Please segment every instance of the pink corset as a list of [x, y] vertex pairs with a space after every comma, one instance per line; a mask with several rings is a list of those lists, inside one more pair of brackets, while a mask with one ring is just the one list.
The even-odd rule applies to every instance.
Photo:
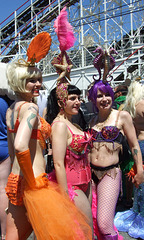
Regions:
[[[89, 150], [88, 147], [92, 145], [92, 135], [89, 133], [84, 132], [84, 135], [80, 134], [74, 134], [71, 129], [67, 126], [69, 130], [72, 135], [72, 141], [66, 150], [65, 161], [65, 167], [67, 178], [67, 183], [72, 185], [76, 185], [87, 184], [91, 179], [91, 171], [90, 164], [88, 160], [88, 154]], [[52, 123], [54, 124], [56, 121]]]
[[68, 148], [67, 149], [65, 159], [65, 166], [67, 178], [67, 182], [72, 184], [73, 185], [79, 185], [84, 184], [90, 182], [91, 178], [91, 171], [90, 164], [88, 161], [88, 151], [87, 151], [84, 153], [78, 154]]
[[68, 128], [72, 135], [72, 141], [70, 145], [67, 148], [65, 159], [65, 165], [67, 178], [67, 182], [72, 184], [73, 185], [77, 185], [84, 184], [88, 183], [91, 179], [91, 171], [90, 164], [88, 160], [88, 146], [91, 145], [92, 140], [92, 136], [89, 134], [84, 133], [84, 135], [76, 134], [75, 135], [69, 127]]

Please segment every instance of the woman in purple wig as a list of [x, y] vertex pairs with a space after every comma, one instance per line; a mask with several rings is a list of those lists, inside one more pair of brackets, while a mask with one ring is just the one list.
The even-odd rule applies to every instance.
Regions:
[[[97, 211], [95, 215], [98, 233], [98, 239], [114, 240], [121, 239], [116, 230], [114, 226], [114, 218], [116, 205], [119, 194], [120, 189], [121, 177], [121, 171], [119, 165], [119, 154], [122, 149], [123, 132], [127, 138], [137, 169], [137, 174], [133, 177], [133, 182], [137, 188], [143, 181], [143, 177], [142, 158], [141, 153], [137, 139], [131, 116], [128, 112], [124, 111], [120, 111], [112, 109], [112, 105], [114, 100], [114, 93], [112, 89], [104, 77], [103, 76], [103, 80], [96, 80], [93, 86], [89, 90], [89, 100], [92, 102], [98, 113], [92, 120], [90, 124], [90, 130], [93, 136], [93, 146], [91, 150], [90, 157], [92, 173], [92, 177], [96, 193]], [[96, 227], [94, 225], [94, 230]]]

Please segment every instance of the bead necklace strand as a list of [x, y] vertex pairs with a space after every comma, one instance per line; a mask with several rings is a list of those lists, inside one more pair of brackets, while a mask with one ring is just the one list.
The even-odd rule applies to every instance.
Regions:
[[[108, 116], [105, 121], [101, 122], [103, 123], [96, 123], [96, 127], [100, 130], [105, 126], [109, 119], [113, 110], [112, 108]], [[99, 121], [99, 117], [98, 116], [97, 122]]]

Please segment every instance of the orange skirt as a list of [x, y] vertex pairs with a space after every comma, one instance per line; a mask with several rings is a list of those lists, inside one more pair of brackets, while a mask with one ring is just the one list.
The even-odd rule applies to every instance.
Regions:
[[66, 193], [60, 188], [58, 184], [49, 181], [46, 174], [41, 174], [36, 180], [37, 183], [43, 187], [39, 189], [24, 189], [24, 197], [23, 199], [25, 207], [26, 207], [29, 220], [33, 228], [37, 238], [37, 240], [52, 240], [50, 239], [57, 240], [92, 240], [92, 232], [90, 227], [87, 222], [89, 222], [84, 215], [79, 211]]

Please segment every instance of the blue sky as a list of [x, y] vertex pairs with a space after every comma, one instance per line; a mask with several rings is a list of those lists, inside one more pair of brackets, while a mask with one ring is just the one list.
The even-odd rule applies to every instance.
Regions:
[[0, 24], [3, 21], [12, 13], [18, 8], [26, 2], [28, 0], [0, 0]]

